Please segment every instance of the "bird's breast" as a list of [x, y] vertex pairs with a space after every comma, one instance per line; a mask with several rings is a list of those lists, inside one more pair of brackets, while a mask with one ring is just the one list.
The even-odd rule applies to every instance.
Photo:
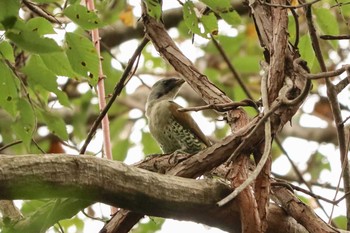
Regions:
[[160, 145], [162, 149], [165, 153], [169, 153], [173, 152], [177, 150], [181, 150], [185, 151], [189, 153], [197, 152], [203, 148], [204, 144], [200, 142], [196, 136], [188, 129], [183, 126], [181, 122], [178, 122], [172, 114], [169, 107], [172, 103], [168, 101], [161, 101], [161, 102], [153, 104], [150, 109], [148, 109], [149, 128], [152, 135]]

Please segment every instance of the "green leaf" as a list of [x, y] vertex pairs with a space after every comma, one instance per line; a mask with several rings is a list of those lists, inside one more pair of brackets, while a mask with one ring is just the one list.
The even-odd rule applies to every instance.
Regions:
[[51, 132], [63, 140], [68, 140], [68, 133], [66, 127], [66, 125], [62, 118], [58, 115], [51, 112], [49, 112], [41, 110], [40, 112], [42, 119], [46, 124]]
[[51, 71], [57, 75], [62, 76], [64, 76], [72, 78], [76, 80], [80, 80], [81, 78], [80, 79], [81, 76], [75, 72], [72, 68], [67, 56], [66, 53], [62, 52], [54, 52], [56, 53], [44, 54], [40, 54], [40, 56], [47, 68]]
[[[332, 13], [330, 10], [323, 8], [315, 8], [314, 10], [316, 17], [316, 22], [323, 34], [332, 35], [339, 35], [339, 27], [338, 22], [336, 18]], [[332, 48], [337, 49], [338, 47], [338, 43], [335, 41], [329, 41], [329, 43], [334, 47]]]
[[212, 9], [215, 12], [219, 12], [224, 11], [230, 8], [231, 6], [231, 4], [229, 0], [219, 0], [221, 1], [213, 0], [201, 0], [201, 2], [202, 2]]
[[240, 73], [246, 73], [250, 74], [259, 72], [260, 68], [259, 66], [259, 62], [262, 58], [259, 56], [237, 56], [232, 62], [234, 67], [237, 67]]
[[217, 14], [221, 16], [228, 24], [233, 25], [238, 25], [241, 21], [239, 14], [232, 8], [231, 3], [229, 0], [222, 0], [218, 1], [214, 0], [201, 0], [201, 2], [205, 3], [209, 8]]
[[288, 25], [289, 41], [293, 44], [294, 44], [296, 39], [296, 24], [293, 16], [288, 16]]
[[324, 170], [326, 170], [331, 171], [329, 162], [325, 156], [318, 152], [317, 152], [313, 154], [312, 154], [307, 162], [308, 166], [307, 170], [310, 174], [311, 175], [311, 179], [315, 181], [319, 179], [320, 173]]
[[129, 127], [127, 123], [128, 119], [127, 117], [123, 116], [120, 117], [112, 121], [110, 125], [110, 131], [114, 133], [112, 134], [117, 136], [112, 138], [113, 149], [112, 147], [113, 160], [123, 161], [126, 157], [128, 151], [131, 144], [128, 137], [122, 137], [123, 132], [125, 129], [125, 127]]
[[23, 99], [19, 99], [17, 103], [17, 107], [19, 112], [19, 116], [18, 117], [13, 125], [13, 128], [17, 135], [23, 142], [27, 149], [29, 149], [31, 141], [35, 128], [35, 115], [32, 107], [28, 101]]
[[212, 12], [207, 15], [203, 15], [201, 19], [202, 22], [205, 30], [206, 32], [211, 34], [213, 35], [217, 35], [218, 33], [218, 24], [217, 19], [214, 13], [213, 14]]
[[241, 23], [241, 19], [239, 15], [236, 11], [232, 10], [227, 10], [229, 11], [225, 11], [218, 14], [230, 25], [237, 25]]
[[42, 3], [50, 3], [57, 2], [57, 0], [33, 0], [33, 2]]
[[102, 66], [106, 79], [104, 80], [105, 86], [105, 91], [106, 95], [111, 94], [113, 91], [116, 83], [119, 81], [122, 74], [122, 71], [117, 69], [112, 66], [112, 59], [111, 55], [106, 52], [103, 52], [102, 55], [103, 59], [102, 62]]
[[11, 62], [14, 62], [15, 61], [13, 49], [9, 42], [7, 41], [1, 41], [0, 44], [0, 54], [2, 57], [2, 58], [6, 59]]
[[96, 13], [87, 9], [86, 7], [79, 4], [69, 5], [64, 11], [64, 14], [69, 18], [75, 23], [83, 28], [83, 29], [88, 30], [94, 29], [103, 26], [100, 19], [98, 17]]
[[185, 23], [190, 30], [195, 34], [197, 34], [205, 37], [201, 31], [200, 30], [199, 25], [199, 21], [196, 15], [193, 2], [189, 1], [187, 1], [183, 6], [183, 15]]
[[347, 220], [346, 216], [340, 215], [342, 216], [338, 216], [332, 219], [333, 222], [335, 222], [337, 228], [343, 229], [346, 230], [347, 226]]
[[0, 106], [13, 116], [17, 115], [16, 114], [17, 103], [19, 96], [18, 89], [19, 83], [17, 79], [17, 78], [13, 72], [4, 62], [0, 60]]
[[21, 212], [24, 216], [28, 216], [32, 214], [34, 212], [46, 205], [50, 200], [48, 199], [41, 199], [39, 200], [24, 200], [21, 208]]
[[35, 31], [40, 35], [52, 34], [56, 34], [51, 23], [47, 20], [41, 17], [36, 17], [31, 19], [26, 23], [26, 25], [28, 30]]
[[76, 228], [76, 232], [83, 232], [84, 230], [84, 226], [85, 222], [83, 220], [76, 216], [72, 217], [74, 218], [66, 219], [64, 219], [60, 221], [59, 222], [64, 231], [65, 232], [69, 232], [69, 228], [74, 227]]
[[59, 101], [62, 105], [66, 106], [70, 106], [70, 103], [68, 98], [64, 92], [58, 89], [57, 78], [54, 73], [47, 69], [45, 65], [41, 59], [38, 55], [32, 55], [26, 65], [22, 70], [28, 77], [28, 83], [34, 87], [37, 85], [42, 87], [43, 88], [48, 91], [56, 94]]
[[345, 17], [349, 17], [350, 15], [350, 5], [348, 0], [338, 0], [339, 6], [337, 7], [340, 11]]
[[299, 49], [301, 56], [307, 63], [309, 67], [313, 67], [312, 66], [314, 62], [315, 58], [314, 52], [312, 48], [311, 40], [308, 34], [307, 35], [303, 35], [300, 39], [299, 44]]
[[148, 233], [157, 232], [161, 229], [163, 224], [165, 220], [166, 219], [160, 218], [152, 217], [149, 221], [145, 223], [143, 221], [142, 223], [140, 222], [135, 228], [134, 227], [132, 232], [135, 233]]
[[141, 140], [143, 147], [143, 151], [145, 155], [156, 154], [156, 153], [160, 153], [162, 152], [159, 146], [153, 138], [150, 133], [142, 132], [142, 140]]
[[163, 0], [143, 0], [146, 6], [147, 10], [147, 14], [153, 18], [154, 18], [158, 21], [160, 21], [162, 16], [162, 6], [160, 2]]
[[128, 138], [119, 140], [118, 141], [113, 147], [112, 150], [113, 160], [120, 161], [124, 161], [127, 155], [127, 153], [131, 144]]
[[61, 49], [53, 39], [46, 38], [40, 37], [40, 35], [35, 31], [25, 31], [11, 30], [6, 33], [6, 37], [13, 41], [17, 46], [21, 48], [30, 52], [37, 53], [48, 53], [57, 52], [61, 51]]
[[66, 53], [74, 71], [78, 73], [84, 77], [89, 77], [89, 81], [90, 85], [95, 86], [98, 80], [99, 59], [96, 52], [95, 48], [90, 40], [83, 36], [73, 33], [66, 33], [66, 38], [67, 48]]
[[20, 1], [18, 0], [0, 0], [0, 21], [3, 25], [4, 23], [4, 21], [8, 20], [10, 18], [16, 18], [18, 14], [20, 6]]

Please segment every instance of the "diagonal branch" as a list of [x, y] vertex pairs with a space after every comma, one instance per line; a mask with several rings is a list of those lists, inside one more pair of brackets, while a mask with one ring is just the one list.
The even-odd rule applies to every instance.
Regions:
[[[180, 74], [181, 74], [186, 81], [201, 98], [208, 104], [225, 104], [230, 103], [233, 101], [228, 97], [221, 90], [211, 83], [207, 76], [201, 73], [194, 65], [179, 49], [166, 31], [164, 25], [145, 14], [143, 17], [143, 21], [145, 28], [147, 37], [151, 40], [155, 48], [166, 61]], [[248, 123], [248, 117], [243, 109], [237, 108], [239, 109], [233, 110], [228, 112], [228, 122], [230, 125], [232, 130], [237, 130]]]

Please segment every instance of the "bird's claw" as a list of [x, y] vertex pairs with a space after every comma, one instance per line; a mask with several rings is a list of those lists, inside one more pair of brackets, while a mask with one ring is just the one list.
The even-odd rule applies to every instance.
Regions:
[[185, 155], [189, 154], [181, 149], [179, 149], [177, 150], [171, 154], [168, 160], [168, 163], [171, 164], [177, 164], [179, 161], [177, 157], [179, 155], [184, 155], [185, 153]]

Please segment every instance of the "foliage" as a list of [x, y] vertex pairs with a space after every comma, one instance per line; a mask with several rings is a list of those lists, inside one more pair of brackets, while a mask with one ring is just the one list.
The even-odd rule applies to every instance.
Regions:
[[[135, 50], [128, 44], [114, 44], [104, 37], [110, 36], [107, 32], [111, 25], [131, 30], [134, 23], [122, 24], [127, 16], [130, 23], [140, 15], [133, 15], [132, 7], [125, 1], [108, 0], [104, 1], [95, 1], [97, 11], [90, 11], [77, 0], [22, 0], [0, 0], [0, 113], [1, 117], [0, 128], [1, 147], [17, 141], [23, 142], [7, 148], [0, 153], [16, 154], [46, 152], [55, 153], [64, 152], [54, 148], [56, 142], [71, 152], [78, 152], [93, 122], [100, 112], [96, 100], [96, 88], [99, 72], [99, 59], [103, 60], [102, 65], [106, 79], [106, 96], [110, 95], [122, 74], [129, 55], [125, 56], [126, 51]], [[212, 39], [217, 41], [237, 71], [255, 100], [260, 99], [260, 70], [259, 61], [264, 59], [263, 52], [252, 21], [246, 11], [239, 12], [237, 3], [233, 4], [229, 1], [200, 0], [207, 6], [200, 11], [196, 2], [189, 0], [178, 6], [183, 17], [175, 28], [175, 41], [183, 48], [190, 43], [192, 51], [183, 51], [193, 56], [194, 64], [233, 100], [239, 101], [248, 98], [235, 78]], [[137, 147], [143, 148], [143, 156], [161, 152], [148, 132], [143, 112], [135, 115], [135, 109], [143, 111], [148, 89], [143, 87], [142, 83], [151, 84], [156, 78], [176, 75], [173, 69], [160, 58], [153, 49], [152, 45], [148, 45], [144, 51], [137, 72], [109, 111], [111, 123], [113, 159], [123, 161], [131, 157]], [[334, 35], [349, 34], [350, 4], [341, 5], [329, 0], [312, 6], [318, 35]], [[317, 137], [311, 133], [307, 135], [292, 131], [294, 135], [282, 133], [281, 138], [288, 139], [292, 136], [317, 143], [316, 150], [305, 154], [306, 159], [300, 163], [300, 172], [314, 182], [321, 183], [322, 173], [334, 172], [330, 158], [324, 150], [323, 144], [334, 145], [334, 140]], [[295, 18], [290, 14], [288, 28], [291, 45], [298, 39], [297, 46], [302, 58], [306, 60], [313, 74], [321, 71], [315, 57], [311, 39], [307, 32], [307, 23], [305, 18], [300, 19], [297, 32]], [[328, 70], [335, 70], [339, 64], [348, 62], [349, 52], [349, 42], [335, 40], [323, 40], [321, 47]], [[309, 110], [302, 108], [294, 124], [299, 125], [303, 116], [312, 116], [323, 121], [328, 126], [333, 126], [333, 118], [329, 117], [330, 109], [328, 104], [318, 108], [312, 107], [325, 98], [324, 89], [324, 80], [314, 81], [313, 95], [316, 99]], [[212, 133], [215, 142], [230, 133], [229, 128], [221, 123], [219, 117], [211, 112], [203, 112], [206, 118], [214, 128]], [[161, 2], [153, 0], [144, 0], [150, 16], [160, 20], [167, 17], [166, 11], [162, 12]], [[89, 30], [99, 28], [102, 32], [102, 42], [106, 41], [100, 58], [91, 40]], [[22, 212], [29, 215], [34, 213], [45, 201], [25, 201], [21, 209]], [[192, 93], [180, 93], [191, 106], [204, 104], [199, 98]], [[61, 224], [65, 229], [74, 224], [78, 230], [83, 229], [84, 222], [76, 216], [73, 221], [67, 221]], [[150, 223], [139, 226], [135, 232], [150, 232], [159, 229]], [[346, 98], [339, 99], [345, 117], [350, 113], [347, 102], [349, 94], [346, 89]], [[97, 136], [96, 139], [97, 148], [90, 149], [89, 154], [98, 154], [102, 147]], [[278, 149], [273, 149], [273, 157], [278, 162], [284, 152]], [[300, 182], [291, 168], [282, 175], [289, 174], [288, 178]], [[317, 122], [312, 122], [304, 131], [312, 131], [318, 128]], [[117, 35], [126, 37], [125, 42], [137, 39], [134, 33], [128, 35]], [[345, 226], [343, 217], [339, 216], [334, 219], [339, 226]], [[255, 110], [247, 109], [251, 117], [256, 115]], [[295, 160], [293, 149], [286, 149]], [[302, 15], [300, 8], [293, 10]], [[171, 2], [163, 1], [163, 5]]]

